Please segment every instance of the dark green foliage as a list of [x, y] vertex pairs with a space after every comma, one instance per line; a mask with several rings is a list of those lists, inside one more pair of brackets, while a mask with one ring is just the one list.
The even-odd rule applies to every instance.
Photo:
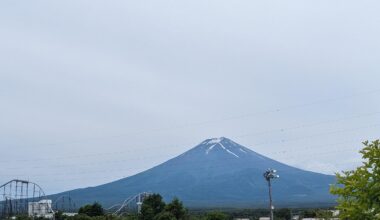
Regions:
[[166, 205], [163, 201], [161, 195], [157, 194], [153, 194], [153, 195], [148, 196], [144, 201], [141, 208], [141, 214], [139, 215], [139, 219], [142, 220], [183, 220], [186, 218], [187, 212], [182, 203], [179, 199], [176, 198], [172, 200], [172, 202]]
[[138, 220], [138, 215], [136, 214], [127, 214], [123, 216], [122, 215], [121, 219], [126, 220]]
[[221, 212], [219, 212], [213, 211], [215, 212], [211, 212], [206, 215], [206, 220], [226, 220], [228, 219], [227, 215]]
[[72, 217], [65, 217], [65, 219], [70, 220], [135, 220], [135, 219], [127, 217], [123, 217], [123, 218], [115, 216], [110, 215], [100, 216], [90, 217], [86, 215], [82, 214], [77, 215]]
[[187, 213], [187, 211], [184, 207], [182, 203], [178, 198], [174, 198], [171, 203], [167, 204], [165, 207], [165, 211], [172, 214], [175, 218], [176, 219], [180, 220], [184, 219]]
[[376, 140], [371, 143], [367, 141], [363, 143], [365, 147], [360, 152], [364, 161], [362, 166], [357, 167], [355, 170], [342, 172], [336, 174], [337, 180], [337, 184], [331, 187], [331, 193], [339, 196], [337, 209], [340, 211], [340, 219], [361, 220], [369, 220], [380, 219], [380, 141]]
[[[92, 220], [96, 218], [94, 217], [89, 217], [88, 215], [84, 214], [79, 214], [77, 215], [72, 217], [68, 217], [67, 219], [72, 220]], [[98, 216], [97, 218], [99, 218]]]
[[[15, 219], [18, 220], [49, 220], [49, 219], [41, 217], [31, 217], [25, 214], [26, 215], [17, 215]], [[10, 217], [9, 219], [11, 219]]]
[[286, 208], [282, 208], [282, 209], [275, 210], [275, 213], [274, 213], [276, 217], [276, 219], [281, 220], [291, 220], [291, 210]]
[[32, 219], [30, 218], [26, 215], [18, 215], [16, 218], [16, 220], [27, 220]]
[[27, 215], [18, 215], [17, 217], [16, 215], [16, 220], [45, 220], [45, 218], [41, 217], [30, 217]]
[[302, 214], [303, 217], [306, 218], [315, 218], [317, 215], [315, 210], [305, 210]]
[[[263, 216], [268, 216], [268, 209], [223, 209], [222, 211], [218, 211], [201, 209], [188, 211], [183, 207], [181, 202], [177, 199], [174, 199], [173, 201], [165, 206], [164, 210], [151, 218], [150, 220], [231, 220], [235, 218], [248, 218], [252, 220], [257, 220]], [[276, 209], [274, 215], [276, 220], [285, 220], [289, 219], [289, 216], [292, 212], [294, 215], [300, 215], [302, 219], [302, 217], [313, 217], [317, 218], [330, 219], [333, 213], [327, 209], [288, 209], [285, 208], [281, 209]], [[91, 217], [81, 214], [76, 216], [70, 217], [61, 215], [61, 220], [137, 220], [142, 218], [135, 214], [126, 214], [123, 216], [106, 215], [102, 216]], [[181, 211], [182, 214], [176, 217], [173, 213], [178, 213], [174, 210], [185, 210], [185, 215]], [[29, 217], [24, 216], [19, 220], [33, 220]], [[148, 217], [145, 219], [149, 219]]]
[[144, 201], [141, 208], [141, 213], [139, 217], [140, 220], [150, 220], [154, 219], [154, 217], [163, 211], [165, 207], [165, 204], [162, 199], [162, 196], [158, 194], [153, 194], [149, 196], [148, 196]]
[[146, 205], [142, 205], [141, 212], [139, 216], [139, 220], [147, 220], [152, 219], [156, 216], [155, 215], [153, 210], [154, 209]]
[[65, 218], [65, 216], [63, 216], [63, 212], [61, 211], [59, 211], [55, 213], [54, 218], [56, 220], [64, 220]]
[[328, 210], [317, 210], [316, 213], [316, 218], [321, 219], [332, 219], [333, 217], [333, 212]]
[[89, 217], [102, 216], [104, 215], [104, 211], [102, 207], [99, 203], [96, 202], [91, 205], [86, 205], [80, 208], [78, 212], [78, 214], [83, 214], [89, 216]]
[[177, 219], [172, 213], [165, 211], [162, 212], [158, 214], [154, 217], [154, 220], [177, 220]]

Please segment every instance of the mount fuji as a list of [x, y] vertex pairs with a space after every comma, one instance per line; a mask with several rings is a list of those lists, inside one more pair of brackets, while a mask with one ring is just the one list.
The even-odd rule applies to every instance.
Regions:
[[335, 203], [335, 197], [329, 194], [329, 185], [335, 183], [335, 176], [321, 174], [307, 171], [286, 165], [259, 154], [226, 138], [222, 137], [205, 140], [195, 147], [184, 153], [168, 161], [139, 174], [99, 186], [74, 190], [50, 196], [55, 198], [61, 195], [68, 194], [79, 204], [89, 203], [97, 201], [106, 206], [121, 202], [128, 197], [143, 192], [149, 192], [160, 193], [167, 201], [177, 196], [187, 207], [265, 207], [268, 201], [268, 188], [267, 183], [263, 177], [263, 173], [269, 168], [277, 169], [280, 178], [273, 181], [273, 196], [275, 204], [281, 206], [328, 206]]

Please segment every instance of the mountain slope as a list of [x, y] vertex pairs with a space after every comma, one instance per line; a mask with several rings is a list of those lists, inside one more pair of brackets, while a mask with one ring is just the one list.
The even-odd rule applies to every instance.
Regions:
[[136, 175], [96, 187], [75, 190], [61, 194], [69, 193], [74, 200], [81, 204], [98, 201], [107, 206], [119, 202], [132, 195], [145, 191], [160, 193], [166, 200], [177, 196], [188, 206], [198, 207], [223, 206], [233, 207], [252, 206], [263, 206], [267, 204], [268, 191], [267, 184], [263, 177], [263, 172], [269, 168], [275, 168], [281, 177], [273, 183], [273, 192], [274, 200], [277, 205], [312, 205], [323, 204], [328, 205], [334, 203], [334, 197], [328, 193], [329, 185], [336, 180], [333, 176], [310, 172], [295, 168], [276, 161], [261, 155], [226, 138], [215, 138], [206, 140], [190, 150], [160, 165]]

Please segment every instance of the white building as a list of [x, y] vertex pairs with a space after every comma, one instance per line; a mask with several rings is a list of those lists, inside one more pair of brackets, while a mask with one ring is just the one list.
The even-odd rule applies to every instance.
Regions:
[[32, 217], [37, 217], [52, 218], [54, 217], [54, 213], [52, 209], [52, 201], [50, 200], [42, 200], [38, 202], [29, 202], [28, 205], [28, 215]]

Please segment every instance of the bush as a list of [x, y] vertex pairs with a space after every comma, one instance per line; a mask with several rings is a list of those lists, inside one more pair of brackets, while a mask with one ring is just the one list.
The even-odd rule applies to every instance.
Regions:
[[79, 209], [78, 214], [83, 214], [89, 216], [89, 217], [102, 216], [104, 215], [104, 211], [102, 207], [99, 203], [96, 202], [91, 205], [87, 205], [82, 207]]

